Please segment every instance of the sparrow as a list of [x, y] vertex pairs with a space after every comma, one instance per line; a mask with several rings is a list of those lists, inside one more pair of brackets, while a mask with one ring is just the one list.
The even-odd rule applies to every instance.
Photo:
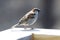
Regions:
[[[36, 21], [38, 17], [38, 12], [39, 14], [40, 10], [39, 8], [33, 8], [32, 10], [27, 13], [20, 19], [18, 23], [12, 26], [12, 28], [14, 28], [18, 26], [24, 26], [25, 30], [27, 26], [29, 26], [33, 25]], [[32, 27], [32, 29], [33, 29], [33, 28]]]

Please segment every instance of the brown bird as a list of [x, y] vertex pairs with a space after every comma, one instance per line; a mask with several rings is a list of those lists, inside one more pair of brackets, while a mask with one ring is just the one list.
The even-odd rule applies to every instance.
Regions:
[[34, 8], [30, 11], [20, 19], [18, 23], [12, 26], [12, 28], [14, 28], [18, 26], [24, 26], [25, 29], [27, 26], [33, 25], [36, 21], [38, 17], [38, 12], [39, 14], [40, 10], [39, 8]]

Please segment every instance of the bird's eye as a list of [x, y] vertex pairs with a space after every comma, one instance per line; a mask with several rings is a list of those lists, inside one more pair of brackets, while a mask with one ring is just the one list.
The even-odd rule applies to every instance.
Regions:
[[34, 9], [33, 12], [37, 11], [40, 12], [40, 10], [38, 9]]
[[36, 15], [35, 13], [34, 15]]

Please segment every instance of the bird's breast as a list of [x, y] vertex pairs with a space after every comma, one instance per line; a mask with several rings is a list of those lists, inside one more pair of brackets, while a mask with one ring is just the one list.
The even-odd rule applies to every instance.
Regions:
[[35, 13], [34, 18], [29, 19], [27, 23], [31, 25], [35, 23], [38, 17], [38, 13]]

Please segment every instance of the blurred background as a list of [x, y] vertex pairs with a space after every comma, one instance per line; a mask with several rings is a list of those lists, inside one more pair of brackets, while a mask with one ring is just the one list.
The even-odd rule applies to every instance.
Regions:
[[37, 21], [34, 25], [31, 26], [35, 28], [40, 28], [53, 29], [60, 29], [60, 0], [0, 0], [0, 31], [5, 30], [11, 28], [11, 26], [12, 26], [18, 22], [20, 18], [26, 14], [27, 12], [31, 10], [31, 9], [37, 7], [35, 8], [40, 8], [41, 10], [39, 14], [39, 17]]

